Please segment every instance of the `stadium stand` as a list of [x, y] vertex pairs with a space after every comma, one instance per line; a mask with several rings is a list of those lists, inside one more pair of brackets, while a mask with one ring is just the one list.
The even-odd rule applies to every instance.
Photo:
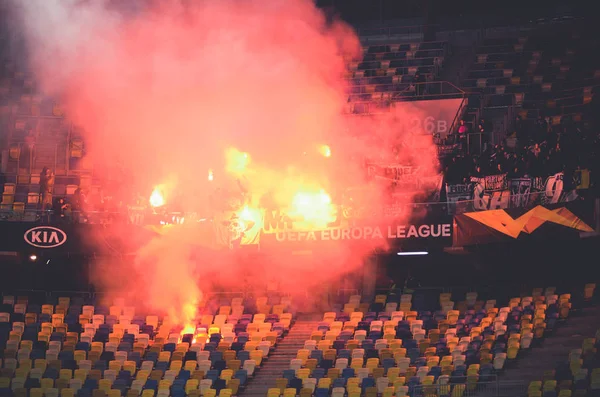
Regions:
[[4, 352], [1, 360], [0, 395], [5, 396], [143, 396], [229, 396], [238, 394], [254, 371], [269, 354], [277, 342], [289, 329], [292, 319], [289, 299], [283, 297], [274, 304], [266, 297], [249, 300], [234, 298], [226, 302], [210, 301], [204, 306], [195, 334], [172, 333], [160, 327], [169, 319], [153, 315], [141, 316], [122, 299], [108, 307], [78, 298], [60, 297], [55, 301], [32, 302], [27, 296], [4, 296], [0, 312], [0, 346]]
[[[36, 299], [25, 296], [4, 296], [0, 310], [0, 397], [134, 397], [233, 396], [240, 395], [278, 397], [338, 397], [428, 395], [460, 397], [484, 392], [525, 356], [571, 315], [572, 296], [550, 287], [512, 298], [471, 293], [465, 295], [414, 293], [376, 295], [374, 302], [364, 302], [358, 294], [318, 318], [296, 316], [289, 300], [265, 298], [207, 302], [199, 319], [196, 335], [164, 334], [160, 326], [168, 320], [155, 315], [140, 316], [122, 300], [108, 306], [81, 298]], [[557, 129], [569, 122], [579, 123], [588, 119], [600, 75], [594, 37], [569, 25], [553, 25], [502, 37], [484, 38], [461, 87], [469, 93], [464, 119], [474, 132], [485, 119], [492, 124], [484, 129], [489, 141], [498, 145], [515, 131], [519, 141], [530, 137], [540, 119]], [[78, 131], [66, 119], [59, 104], [38, 94], [33, 79], [10, 62], [3, 63], [0, 87], [0, 123], [10, 132], [3, 144], [9, 155], [0, 209], [34, 217], [39, 207], [40, 173], [47, 166], [56, 174], [53, 195], [71, 198], [78, 188], [101, 189], [86, 165], [81, 163], [85, 146]], [[367, 113], [401, 99], [436, 98], [445, 95], [436, 80], [452, 51], [447, 41], [424, 41], [421, 35], [414, 40], [372, 39], [365, 43], [363, 58], [349, 63], [348, 113]], [[527, 397], [568, 397], [572, 395], [600, 395], [599, 333], [569, 354], [569, 360], [528, 386]], [[594, 296], [595, 283], [585, 287], [585, 298]], [[457, 181], [474, 171], [459, 169]], [[447, 94], [463, 96], [458, 89]], [[500, 148], [488, 154], [506, 153]]]
[[390, 100], [407, 90], [414, 81], [416, 76], [421, 76], [425, 79], [430, 80], [438, 75], [447, 52], [447, 45], [443, 42], [422, 42], [418, 43], [398, 43], [387, 45], [373, 45], [363, 48], [364, 54], [362, 60], [349, 62], [349, 78], [351, 83], [349, 101], [366, 101], [386, 99]]
[[[573, 330], [578, 333], [570, 336], [569, 340], [565, 341], [565, 347], [569, 349], [567, 359], [558, 361], [555, 368], [544, 371], [542, 376], [529, 382], [527, 392], [527, 397], [544, 396], [595, 396], [599, 394], [600, 388], [598, 381], [598, 371], [597, 353], [599, 332], [597, 328], [588, 330], [582, 327]], [[585, 289], [588, 299], [592, 297], [596, 284], [588, 284]], [[597, 316], [597, 311], [592, 314]]]
[[[543, 143], [536, 135], [541, 126], [549, 126], [555, 138], [567, 128], [574, 131], [588, 121], [595, 105], [593, 98], [600, 75], [592, 30], [577, 19], [535, 26], [490, 30], [475, 50], [476, 54], [463, 62], [470, 65], [466, 78], [460, 82], [461, 89], [439, 79], [446, 65], [454, 56], [450, 37], [439, 35], [437, 41], [425, 41], [423, 34], [403, 34], [404, 30], [363, 31], [363, 58], [349, 61], [347, 78], [349, 82], [347, 112], [358, 114], [370, 113], [389, 108], [391, 103], [401, 100], [450, 98], [468, 96], [467, 106], [459, 108], [454, 121], [448, 120], [450, 133], [457, 133], [460, 126], [458, 119], [462, 116], [467, 127], [466, 132], [477, 137], [459, 142], [458, 148], [441, 149], [458, 141], [451, 136], [450, 142], [436, 135], [441, 152], [454, 157], [469, 154], [481, 155], [486, 149], [491, 157], [498, 153], [497, 148], [489, 149], [489, 145], [501, 144], [500, 153], [515, 151], [521, 163], [529, 162], [522, 150], [531, 143]], [[4, 62], [0, 88], [2, 122], [8, 133], [3, 143], [7, 156], [0, 209], [6, 219], [35, 220], [40, 208], [40, 172], [47, 166], [55, 175], [50, 198], [64, 197], [70, 203], [78, 189], [84, 189], [89, 197], [99, 197], [101, 183], [84, 159], [85, 145], [80, 131], [65, 118], [59, 103], [39, 95], [34, 79], [11, 62]], [[476, 174], [474, 166], [449, 172], [460, 180]], [[597, 130], [586, 128], [589, 139], [580, 146], [592, 153]], [[543, 157], [555, 151], [555, 139], [546, 145], [542, 145]], [[483, 174], [489, 171], [485, 160], [480, 162]], [[589, 164], [569, 164], [573, 167], [590, 168]], [[511, 163], [502, 170], [511, 172], [516, 164]], [[561, 142], [563, 153], [569, 149]], [[495, 171], [498, 164], [492, 164], [490, 168]], [[464, 54], [459, 50], [455, 56], [460, 57]]]
[[313, 326], [310, 338], [306, 340], [277, 380], [270, 374], [271, 385], [266, 394], [271, 397], [302, 395], [300, 396], [362, 396], [447, 395], [460, 396], [496, 386], [497, 375], [508, 365], [554, 330], [558, 322], [567, 318], [571, 307], [570, 294], [557, 295], [554, 288], [535, 288], [530, 296], [512, 298], [501, 308], [494, 299], [480, 300], [476, 292], [467, 293], [463, 300], [455, 303], [451, 293], [441, 293], [437, 303], [429, 307], [437, 310], [426, 310], [432, 294], [377, 295], [373, 303], [363, 303], [359, 295], [352, 295], [347, 303], [333, 311], [324, 313], [322, 320], [307, 322], [306, 327]]
[[504, 35], [498, 33], [492, 38], [485, 38], [476, 51], [474, 62], [461, 86], [470, 93], [468, 110], [464, 118], [471, 126], [471, 131], [477, 132], [480, 119], [497, 119], [493, 126], [494, 135], [490, 141], [497, 145], [508, 134], [515, 132], [515, 122], [519, 117], [519, 122], [532, 126], [533, 122], [541, 118], [546, 119], [552, 126], [558, 126], [567, 119], [576, 122], [580, 121], [588, 114], [593, 94], [600, 78], [598, 58], [594, 55], [596, 44], [590, 38], [588, 25], [576, 20], [566, 22], [546, 24], [536, 28], [509, 32]]

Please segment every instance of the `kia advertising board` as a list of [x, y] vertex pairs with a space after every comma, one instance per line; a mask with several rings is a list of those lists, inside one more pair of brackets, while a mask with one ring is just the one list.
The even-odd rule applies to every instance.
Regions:
[[56, 227], [48, 226], [39, 226], [27, 230], [24, 234], [24, 238], [25, 242], [33, 247], [47, 249], [54, 248], [63, 245], [67, 240], [67, 235], [65, 231]]
[[0, 222], [0, 235], [2, 235], [2, 239], [0, 239], [0, 252], [7, 253], [16, 253], [28, 256], [34, 254], [40, 255], [41, 254], [48, 255], [77, 254], [82, 253], [87, 250], [83, 243], [90, 240], [92, 230], [90, 225], [53, 224], [47, 225], [24, 222]]

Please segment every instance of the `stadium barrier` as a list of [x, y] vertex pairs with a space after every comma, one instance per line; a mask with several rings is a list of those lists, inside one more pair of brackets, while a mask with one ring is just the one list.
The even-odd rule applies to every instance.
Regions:
[[[464, 397], [523, 397], [527, 396], [527, 383], [520, 381], [505, 381], [499, 380], [497, 374], [489, 375], [493, 380], [483, 382], [469, 381], [467, 376], [464, 392], [460, 394]], [[447, 396], [454, 395], [453, 390], [459, 385], [453, 384], [447, 384], [443, 385], [437, 384], [432, 385], [419, 385], [409, 389], [411, 397], [442, 396]]]

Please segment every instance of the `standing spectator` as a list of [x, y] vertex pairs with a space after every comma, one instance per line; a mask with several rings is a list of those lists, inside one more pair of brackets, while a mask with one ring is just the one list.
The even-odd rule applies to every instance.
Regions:
[[462, 143], [466, 142], [466, 137], [469, 130], [464, 120], [460, 119], [459, 126], [457, 132], [457, 136], [456, 143]]
[[84, 190], [79, 187], [75, 190], [73, 197], [72, 208], [73, 214], [73, 218], [75, 222], [87, 222], [87, 216], [85, 211], [87, 202], [87, 198]]
[[66, 213], [68, 206], [68, 205], [64, 199], [65, 198], [60, 198], [54, 202], [53, 211], [53, 220], [56, 222], [61, 222], [65, 220], [66, 218]]
[[45, 190], [42, 194], [42, 209], [45, 210], [51, 209], [52, 205], [52, 196], [55, 179], [55, 175], [50, 169], [46, 169], [46, 186]]
[[468, 133], [468, 127], [463, 119], [461, 119], [460, 122], [458, 130], [459, 135], [464, 135]]
[[40, 185], [39, 200], [40, 203], [43, 203], [43, 196], [45, 191], [46, 193], [48, 182], [48, 167], [43, 167], [43, 168], [40, 174], [40, 178], [39, 185]]

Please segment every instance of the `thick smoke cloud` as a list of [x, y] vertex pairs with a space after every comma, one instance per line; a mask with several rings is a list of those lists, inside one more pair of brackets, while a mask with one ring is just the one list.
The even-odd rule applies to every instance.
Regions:
[[[28, 46], [28, 59], [42, 91], [59, 99], [69, 118], [81, 127], [87, 155], [97, 174], [110, 173], [117, 163], [133, 177], [120, 187], [128, 197], [139, 191], [148, 196], [155, 185], [166, 186], [164, 196], [178, 196], [181, 207], [201, 210], [215, 186], [230, 185], [239, 177], [252, 194], [252, 206], [256, 208], [268, 193], [278, 206], [294, 207], [298, 191], [338, 193], [346, 186], [364, 185], [364, 171], [360, 160], [366, 156], [387, 161], [390, 147], [400, 141], [408, 142], [407, 119], [425, 118], [410, 106], [401, 107], [394, 116], [350, 117], [342, 115], [347, 103], [345, 59], [360, 57], [360, 42], [350, 27], [340, 21], [329, 22], [309, 0], [197, 1], [112, 2], [99, 0], [13, 0], [15, 16], [21, 22]], [[151, 240], [128, 264], [104, 264], [113, 270], [107, 274], [133, 274], [120, 287], [153, 309], [168, 313], [180, 325], [192, 320], [194, 312], [183, 307], [203, 299], [197, 281], [210, 288], [205, 279], [219, 277], [239, 286], [238, 276], [246, 271], [237, 259], [218, 257], [194, 258], [189, 228], [183, 227]], [[354, 246], [352, 251], [340, 243], [317, 262], [301, 257], [280, 262], [270, 259], [254, 265], [263, 276], [249, 276], [264, 280], [274, 277], [295, 281], [286, 291], [303, 290], [308, 286], [323, 283], [359, 266], [363, 257], [373, 246]], [[438, 172], [432, 142], [418, 145], [402, 145], [396, 159], [419, 166], [428, 175]], [[247, 153], [251, 161], [237, 172], [230, 153]], [[325, 144], [331, 148], [331, 157], [325, 159], [318, 151]], [[381, 205], [383, 193], [370, 197], [373, 208]], [[214, 170], [214, 182], [207, 179], [208, 170]]]

